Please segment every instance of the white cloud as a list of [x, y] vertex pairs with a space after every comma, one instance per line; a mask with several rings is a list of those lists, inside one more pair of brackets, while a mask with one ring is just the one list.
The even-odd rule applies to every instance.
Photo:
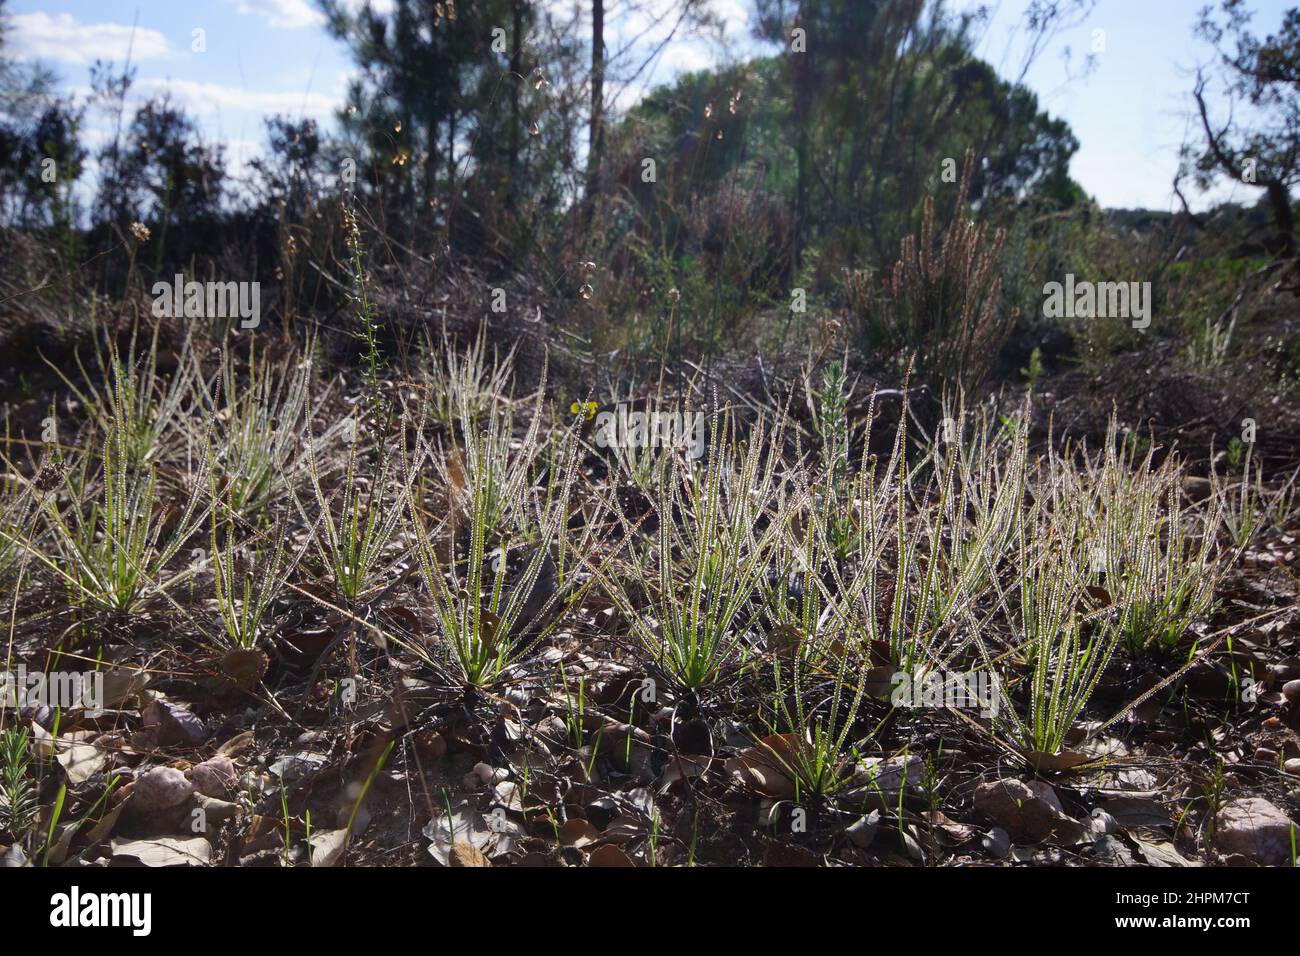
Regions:
[[169, 52], [167, 41], [160, 31], [110, 22], [90, 24], [81, 23], [70, 14], [51, 15], [41, 12], [26, 14], [15, 14], [10, 19], [12, 43], [19, 55], [26, 59], [42, 59], [88, 66], [96, 59], [112, 60], [121, 63], [125, 61], [129, 50], [133, 62], [166, 57]]
[[[229, 0], [241, 14], [256, 14], [265, 19], [270, 27], [280, 29], [294, 29], [324, 25], [326, 19], [324, 15], [311, 0]], [[378, 14], [387, 16], [396, 9], [396, 0], [369, 0], [369, 6]], [[355, 14], [367, 5], [367, 0], [342, 0], [341, 6], [349, 13]]]
[[751, 29], [750, 15], [748, 7], [739, 0], [717, 0], [711, 8], [721, 21], [725, 35], [732, 38], [741, 39], [748, 37]]
[[667, 45], [662, 54], [659, 68], [671, 76], [681, 72], [692, 72], [706, 69], [716, 65], [717, 58], [704, 43], [685, 42]]
[[[369, 0], [369, 5], [375, 13], [384, 16], [392, 13], [396, 8], [396, 0]], [[367, 5], [367, 0], [342, 0], [342, 5], [345, 10], [354, 15]]]
[[223, 156], [227, 174], [237, 179], [246, 177], [252, 172], [251, 161], [265, 155], [266, 151], [263, 144], [253, 140], [233, 137], [220, 137], [217, 142], [223, 149]]
[[154, 78], [145, 78], [137, 81], [133, 88], [144, 95], [169, 92], [195, 114], [201, 115], [226, 110], [241, 110], [271, 114], [277, 113], [323, 117], [331, 112], [339, 103], [335, 98], [323, 94], [292, 91], [255, 91], [209, 82]]
[[325, 20], [324, 15], [307, 0], [233, 0], [238, 11], [242, 14], [254, 13], [264, 18], [270, 27], [280, 29], [295, 29], [323, 24]]
[[376, 13], [386, 16], [394, 12], [396, 8], [396, 4], [395, 0], [370, 0], [370, 5]]

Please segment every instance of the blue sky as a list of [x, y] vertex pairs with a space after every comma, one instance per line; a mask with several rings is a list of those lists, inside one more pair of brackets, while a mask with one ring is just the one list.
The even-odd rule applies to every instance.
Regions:
[[[1071, 165], [1072, 176], [1108, 207], [1178, 208], [1169, 185], [1177, 168], [1178, 149], [1187, 131], [1195, 67], [1213, 62], [1212, 49], [1192, 36], [1197, 13], [1209, 0], [1099, 0], [1094, 11], [1076, 27], [1063, 32], [1038, 58], [1025, 83], [1039, 95], [1041, 107], [1068, 120], [1081, 146]], [[1022, 15], [1027, 0], [993, 0], [994, 16], [984, 36], [981, 53], [1005, 75], [1018, 73], [1021, 47], [1008, 43], [1009, 32]], [[1272, 33], [1280, 26], [1286, 0], [1248, 0], [1256, 33]], [[1216, 199], [1258, 200], [1257, 190], [1224, 184], [1194, 206]], [[1095, 30], [1104, 31], [1105, 50], [1096, 56], [1094, 70], [1079, 79], [1083, 57], [1090, 51]], [[1226, 104], [1211, 92], [1207, 99], [1218, 116], [1226, 116]], [[1063, 57], [1068, 47], [1073, 62], [1069, 67]]]
[[[11, 0], [13, 52], [39, 60], [57, 71], [64, 91], [87, 91], [90, 65], [97, 57], [123, 63], [129, 50], [137, 72], [136, 96], [145, 97], [166, 88], [198, 119], [206, 137], [226, 145], [228, 160], [236, 172], [263, 148], [263, 118], [276, 113], [313, 117], [327, 128], [354, 69], [343, 46], [328, 35], [313, 0], [209, 0], [181, 3], [170, 0]], [[1210, 60], [1210, 51], [1192, 37], [1192, 24], [1204, 0], [1098, 0], [1095, 11], [1084, 21], [1054, 38], [1025, 77], [1045, 108], [1069, 122], [1081, 144], [1070, 171], [1086, 190], [1106, 206], [1174, 208], [1170, 184], [1186, 126], [1193, 67]], [[728, 24], [724, 38], [669, 43], [653, 70], [617, 95], [620, 106], [631, 102], [647, 85], [668, 80], [679, 70], [696, 68], [751, 52], [747, 0], [712, 0]], [[981, 53], [1007, 76], [1019, 74], [1022, 49], [1011, 32], [1030, 0], [956, 0], [955, 9], [989, 6], [992, 14], [980, 45]], [[610, 46], [622, 50], [625, 38], [642, 37], [630, 55], [656, 41], [659, 28], [644, 12], [629, 12], [614, 1], [611, 5]], [[1266, 32], [1278, 26], [1286, 0], [1253, 0], [1256, 28]], [[1094, 45], [1101, 30], [1105, 49], [1096, 55], [1092, 72], [1079, 77], [1084, 57]], [[1255, 199], [1253, 191], [1225, 186], [1210, 198]], [[204, 30], [205, 52], [192, 50], [194, 30]], [[106, 135], [107, 126], [99, 119], [88, 132], [91, 137]], [[552, 0], [556, 10], [573, 10], [572, 0]], [[651, 0], [649, 7], [671, 8], [671, 0]], [[371, 0], [379, 9], [392, 0]]]
[[[58, 73], [63, 88], [88, 92], [90, 64], [98, 57], [123, 65], [129, 53], [137, 73], [135, 93], [140, 100], [167, 88], [199, 120], [206, 137], [225, 143], [229, 159], [236, 168], [262, 150], [264, 117], [278, 113], [311, 116], [325, 124], [344, 95], [350, 64], [344, 47], [327, 34], [310, 0], [250, 0], [177, 3], [172, 0], [17, 0], [12, 3], [12, 47], [18, 53], [39, 59]], [[204, 30], [205, 52], [192, 52], [193, 30]], [[104, 125], [99, 117], [90, 117], [93, 135], [104, 135]]]

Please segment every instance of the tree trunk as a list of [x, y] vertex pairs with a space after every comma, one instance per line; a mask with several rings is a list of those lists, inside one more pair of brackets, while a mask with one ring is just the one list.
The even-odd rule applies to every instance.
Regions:
[[[802, 52], [789, 51], [787, 55], [793, 57], [792, 67], [792, 104], [796, 129], [796, 178], [794, 220], [793, 264], [796, 272], [801, 264], [805, 240], [805, 222], [808, 212], [808, 195], [810, 151], [809, 115], [812, 97], [812, 65], [808, 59], [812, 54], [810, 45]], [[800, 2], [797, 24], [806, 30], [810, 29], [811, 17], [807, 16], [806, 5]]]
[[522, 74], [523, 17], [524, 7], [523, 0], [513, 0], [512, 44], [510, 66], [512, 76], [511, 117], [511, 126], [508, 163], [508, 186], [506, 200], [507, 209], [513, 211], [517, 208], [518, 188], [518, 161], [520, 149], [520, 87], [524, 81]]
[[603, 35], [604, 31], [604, 0], [592, 0], [592, 18], [591, 103], [587, 188], [588, 201], [593, 198], [599, 187], [599, 172], [603, 157], [604, 143], [603, 117], [604, 75], [605, 68]]
[[1296, 249], [1293, 213], [1289, 193], [1285, 185], [1274, 178], [1266, 183], [1267, 194], [1272, 210], [1278, 234], [1280, 252], [1288, 256], [1294, 255]]

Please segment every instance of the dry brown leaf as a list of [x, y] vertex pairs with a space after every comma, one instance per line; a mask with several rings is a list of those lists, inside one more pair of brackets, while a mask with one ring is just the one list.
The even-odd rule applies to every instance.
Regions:
[[57, 756], [58, 763], [64, 768], [69, 783], [75, 786], [84, 783], [97, 773], [101, 772], [108, 764], [110, 757], [100, 748], [89, 744], [65, 743], [61, 740], [58, 745], [60, 750]]
[[148, 867], [187, 866], [205, 866], [210, 863], [212, 847], [204, 837], [185, 839], [161, 837], [156, 839], [134, 840], [114, 840], [110, 843], [114, 857], [133, 857]]
[[1172, 823], [1169, 813], [1159, 801], [1143, 797], [1115, 797], [1103, 802], [1101, 806], [1108, 813], [1124, 828], [1144, 827], [1170, 827]]
[[331, 830], [314, 831], [309, 841], [310, 853], [310, 866], [325, 868], [336, 866], [343, 860], [347, 845], [348, 829], [335, 829]]
[[611, 844], [605, 844], [593, 850], [588, 857], [588, 865], [592, 867], [632, 867], [636, 865], [620, 848]]
[[792, 799], [796, 792], [795, 781], [789, 769], [796, 749], [800, 745], [798, 737], [793, 734], [777, 734], [765, 737], [726, 762], [726, 767], [738, 781], [750, 789], [764, 796], [774, 799]]
[[599, 831], [588, 821], [578, 818], [568, 820], [560, 829], [559, 836], [561, 844], [570, 846], [581, 847], [591, 844], [600, 836]]
[[217, 748], [216, 755], [234, 758], [249, 750], [255, 742], [254, 730], [246, 730], [231, 738]]
[[952, 820], [940, 811], [925, 811], [922, 815], [933, 829], [940, 841], [950, 846], [957, 846], [965, 843], [974, 838], [976, 832], [974, 828]]
[[1036, 770], [1052, 772], [1068, 770], [1096, 760], [1096, 757], [1080, 752], [1064, 750], [1054, 754], [1022, 749], [1018, 751], [1025, 760]]

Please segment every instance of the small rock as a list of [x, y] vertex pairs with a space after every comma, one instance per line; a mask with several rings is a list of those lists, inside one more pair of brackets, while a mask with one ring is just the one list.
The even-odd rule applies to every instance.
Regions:
[[197, 797], [198, 807], [203, 810], [209, 824], [220, 824], [237, 817], [240, 807], [235, 803], [206, 796], [200, 793]]
[[976, 788], [973, 799], [976, 809], [1004, 828], [1015, 838], [1038, 841], [1051, 837], [1067, 840], [1076, 840], [1086, 834], [1085, 828], [1072, 818], [1065, 814], [1052, 787], [1044, 782], [1036, 780], [1027, 781], [1005, 779], [981, 784]]
[[1283, 766], [1285, 772], [1290, 775], [1300, 775], [1300, 758], [1291, 758], [1286, 760]]
[[470, 790], [479, 790], [496, 784], [505, 780], [508, 776], [508, 771], [503, 768], [495, 768], [484, 762], [478, 762], [462, 779], [463, 786]]
[[1214, 845], [1221, 854], [1237, 854], [1262, 865], [1283, 866], [1291, 862], [1291, 842], [1293, 823], [1282, 810], [1262, 798], [1245, 798], [1230, 801], [1217, 814]]
[[1276, 764], [1278, 760], [1279, 756], [1277, 751], [1267, 747], [1258, 747], [1254, 753], [1253, 758], [1256, 762], [1270, 764]]
[[178, 806], [188, 800], [194, 792], [194, 785], [181, 771], [170, 767], [156, 767], [151, 769], [137, 779], [131, 797], [133, 807], [142, 811], [158, 811]]
[[1008, 832], [1000, 827], [993, 827], [987, 834], [983, 836], [981, 842], [985, 850], [997, 859], [1004, 859], [1009, 855], [1011, 848], [1011, 840]]
[[1300, 702], [1300, 679], [1295, 679], [1287, 682], [1282, 688], [1282, 692], [1287, 701], [1293, 703]]
[[212, 798], [222, 799], [229, 795], [236, 779], [236, 767], [229, 757], [217, 756], [191, 767], [186, 774], [198, 792]]
[[868, 849], [873, 842], [877, 832], [881, 814], [879, 810], [874, 810], [869, 814], [860, 818], [845, 830], [845, 834], [854, 845], [860, 849]]
[[449, 854], [449, 867], [487, 867], [491, 865], [487, 857], [471, 843], [464, 841], [457, 841], [452, 844]]

